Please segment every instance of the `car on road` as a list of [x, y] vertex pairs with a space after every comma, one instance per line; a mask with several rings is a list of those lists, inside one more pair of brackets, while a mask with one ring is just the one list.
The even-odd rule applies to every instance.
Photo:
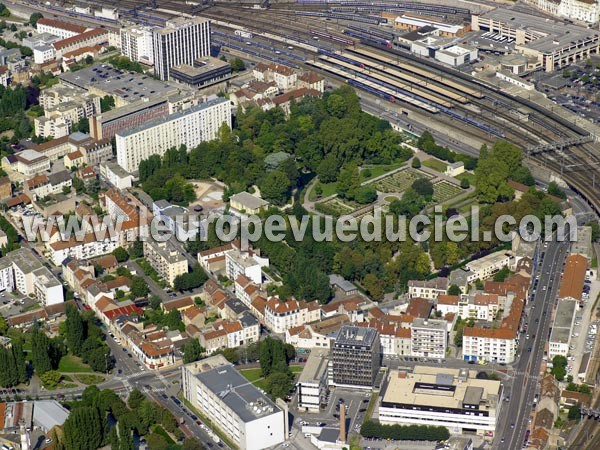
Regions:
[[503, 436], [500, 441], [500, 443], [504, 443], [505, 442], [505, 438]]
[[515, 425], [514, 423], [511, 423], [510, 427], [512, 428], [510, 429], [514, 429]]
[[532, 349], [530, 346], [528, 349], [529, 354], [531, 352], [532, 350]]

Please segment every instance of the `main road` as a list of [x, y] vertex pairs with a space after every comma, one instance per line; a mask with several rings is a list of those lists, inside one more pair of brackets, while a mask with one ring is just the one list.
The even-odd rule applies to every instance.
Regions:
[[544, 257], [536, 273], [539, 278], [538, 285], [533, 296], [533, 302], [527, 302], [525, 320], [529, 322], [528, 330], [529, 340], [523, 335], [519, 348], [518, 362], [514, 366], [514, 378], [509, 402], [502, 402], [506, 410], [502, 412], [500, 421], [498, 425], [493, 448], [515, 450], [523, 447], [526, 430], [530, 427], [528, 419], [534, 406], [534, 398], [539, 388], [541, 363], [545, 348], [551, 323], [552, 310], [557, 300], [558, 289], [565, 259], [569, 248], [569, 242], [553, 242], [548, 243], [546, 248], [542, 250]]

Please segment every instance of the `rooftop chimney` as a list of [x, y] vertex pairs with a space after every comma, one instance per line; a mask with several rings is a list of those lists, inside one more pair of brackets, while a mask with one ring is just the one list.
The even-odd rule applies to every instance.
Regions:
[[339, 441], [344, 442], [345, 442], [346, 433], [346, 429], [345, 404], [342, 403], [340, 406], [340, 430]]

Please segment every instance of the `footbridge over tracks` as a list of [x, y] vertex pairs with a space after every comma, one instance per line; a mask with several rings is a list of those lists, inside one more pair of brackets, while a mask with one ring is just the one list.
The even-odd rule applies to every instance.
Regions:
[[600, 410], [590, 408], [582, 407], [581, 408], [580, 412], [581, 416], [586, 416], [590, 418], [599, 419], [600, 419]]
[[592, 135], [585, 135], [587, 136], [582, 136], [559, 140], [550, 143], [542, 144], [535, 146], [531, 146], [527, 148], [527, 153], [530, 155], [534, 155], [540, 153], [559, 150], [563, 150], [564, 148], [576, 145], [584, 144], [593, 141], [594, 139]]

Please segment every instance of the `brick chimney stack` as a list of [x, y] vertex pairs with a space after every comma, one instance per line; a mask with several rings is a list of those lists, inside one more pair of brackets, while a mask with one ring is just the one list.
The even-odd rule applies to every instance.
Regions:
[[344, 442], [345, 442], [346, 434], [346, 414], [345, 416], [346, 409], [345, 404], [342, 403], [340, 406], [340, 430], [339, 441]]

